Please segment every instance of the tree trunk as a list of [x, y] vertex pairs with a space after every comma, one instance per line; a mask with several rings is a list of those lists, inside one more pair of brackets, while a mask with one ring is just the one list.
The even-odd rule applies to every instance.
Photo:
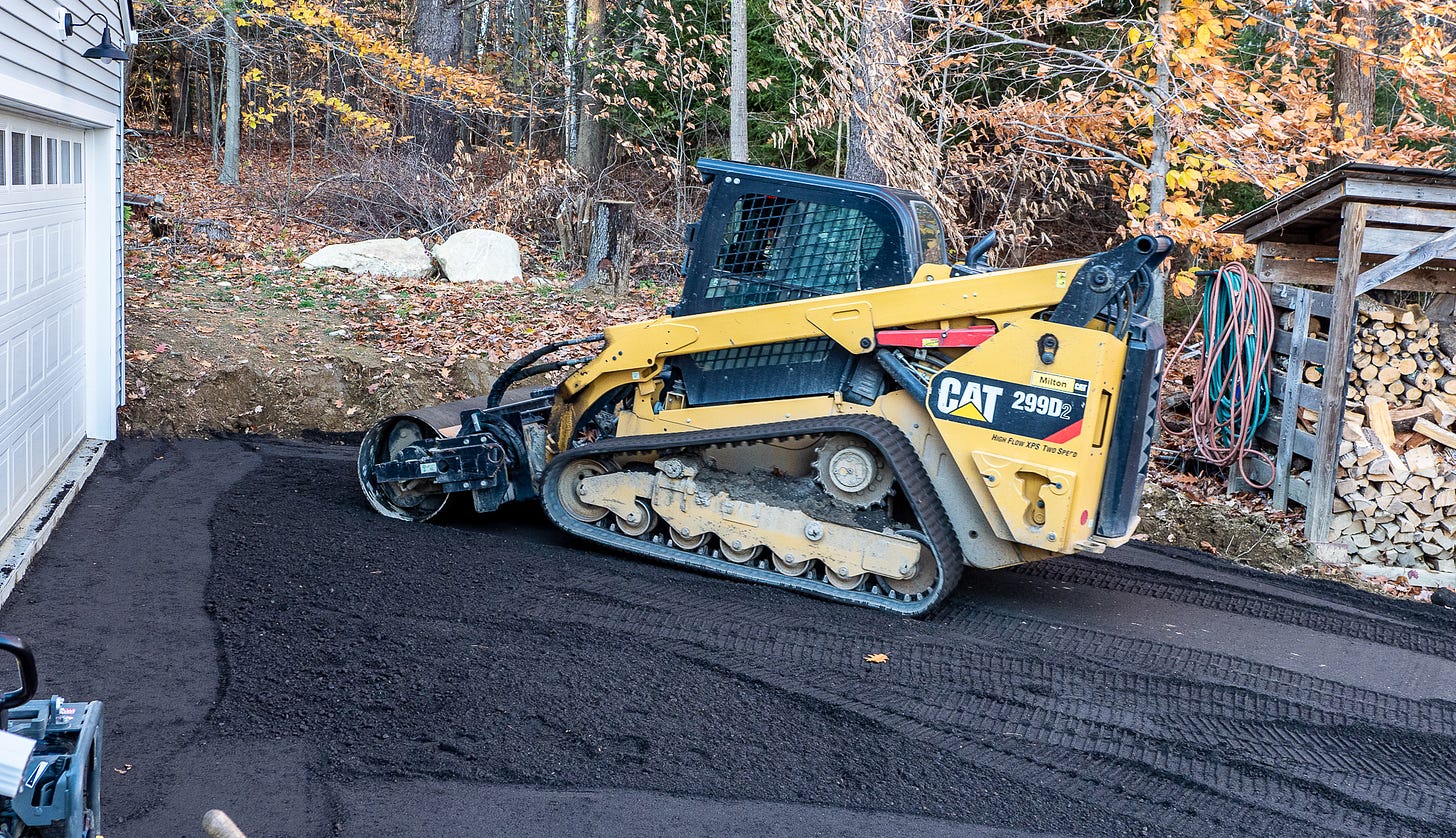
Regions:
[[[438, 65], [456, 64], [460, 54], [462, 31], [461, 0], [417, 0], [414, 50]], [[437, 85], [426, 85], [425, 90], [412, 101], [409, 110], [409, 132], [424, 156], [440, 165], [448, 164], [453, 157], [457, 139], [456, 121], [453, 110], [434, 96], [440, 93]]]
[[[1369, 147], [1369, 138], [1373, 130], [1375, 80], [1372, 66], [1357, 50], [1338, 46], [1335, 50], [1334, 83], [1332, 103], [1336, 116], [1334, 138], [1337, 143], [1355, 139], [1362, 149]], [[1372, 0], [1348, 0], [1337, 7], [1336, 18], [1338, 31], [1347, 36], [1357, 36], [1363, 40], [1372, 40], [1375, 36], [1375, 14]], [[1348, 157], [1338, 154], [1333, 163], [1344, 162]], [[1338, 116], [1343, 105], [1344, 117]]]
[[583, 52], [586, 59], [586, 69], [583, 74], [580, 116], [578, 126], [576, 167], [588, 177], [595, 179], [602, 173], [604, 167], [605, 147], [603, 127], [599, 119], [599, 108], [594, 95], [594, 85], [591, 81], [594, 64], [603, 45], [605, 0], [586, 0], [583, 24]]
[[530, 69], [534, 60], [531, 47], [530, 30], [530, 12], [528, 0], [514, 0], [508, 3], [511, 38], [512, 65], [511, 78], [512, 90], [528, 102], [527, 115], [510, 117], [511, 142], [523, 146], [527, 144], [531, 129], [529, 115], [534, 106]]
[[748, 162], [747, 101], [747, 0], [731, 0], [730, 23], [731, 56], [730, 67], [730, 159], [737, 161]]
[[235, 2], [226, 2], [222, 10], [225, 36], [224, 65], [226, 108], [225, 132], [222, 163], [219, 172], [219, 183], [233, 185], [239, 183], [241, 110], [241, 77], [239, 33], [237, 27]]
[[208, 111], [208, 127], [213, 161], [216, 165], [220, 159], [219, 117], [218, 86], [210, 43], [204, 42], [205, 56], [207, 71], [208, 93], [207, 103]]
[[170, 81], [171, 103], [170, 115], [172, 136], [179, 138], [187, 135], [191, 118], [190, 100], [191, 52], [178, 41], [174, 41], [171, 47], [171, 70]]
[[[484, 4], [483, 0], [464, 0], [461, 9], [462, 20], [461, 35], [460, 63], [464, 66], [473, 68], [476, 63], [480, 37], [482, 11]], [[473, 126], [463, 120], [457, 130], [457, 140], [468, 149], [472, 146], [471, 130]]]
[[848, 125], [848, 148], [845, 176], [849, 179], [880, 184], [886, 183], [886, 174], [881, 161], [886, 157], [887, 131], [894, 121], [890, 116], [892, 109], [901, 107], [898, 91], [900, 80], [895, 72], [910, 34], [909, 0], [865, 0], [861, 7], [861, 30], [855, 57], [855, 77], [852, 81], [852, 97]]
[[563, 141], [564, 151], [563, 158], [568, 161], [575, 161], [577, 149], [577, 76], [578, 72], [576, 48], [578, 0], [564, 0], [565, 22], [563, 57], [563, 72], [566, 82], [563, 98]]
[[462, 17], [461, 36], [460, 63], [464, 66], [470, 67], [476, 63], [480, 36], [483, 0], [466, 0], [462, 4], [461, 13]]
[[629, 284], [636, 229], [635, 204], [629, 201], [601, 200], [595, 204], [585, 278], [576, 284], [581, 287], [595, 285], [620, 293]]
[[[1154, 233], [1163, 230], [1163, 212], [1167, 194], [1167, 179], [1170, 169], [1168, 158], [1171, 147], [1167, 107], [1171, 89], [1171, 70], [1169, 64], [1169, 56], [1173, 48], [1171, 41], [1172, 13], [1172, 0], [1158, 0], [1158, 28], [1157, 32], [1152, 131], [1153, 147], [1149, 168], [1149, 211], [1152, 223], [1148, 232]], [[1152, 285], [1147, 317], [1158, 323], [1163, 322], [1165, 307], [1165, 268], [1161, 268]]]

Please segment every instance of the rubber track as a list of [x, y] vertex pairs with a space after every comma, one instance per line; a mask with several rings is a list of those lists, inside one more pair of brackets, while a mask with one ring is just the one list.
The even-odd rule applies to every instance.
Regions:
[[[546, 469], [541, 483], [542, 505], [553, 522], [564, 531], [613, 548], [725, 576], [784, 588], [824, 599], [855, 604], [909, 616], [927, 615], [956, 587], [962, 572], [962, 556], [949, 520], [920, 461], [907, 437], [892, 423], [879, 417], [863, 415], [841, 415], [796, 421], [704, 431], [616, 438], [575, 447], [555, 457]], [[575, 519], [563, 508], [557, 492], [560, 472], [569, 462], [587, 457], [645, 453], [669, 453], [696, 447], [737, 443], [749, 443], [834, 433], [852, 433], [871, 443], [889, 465], [930, 544], [940, 574], [935, 588], [920, 600], [906, 601], [864, 591], [843, 591], [811, 578], [786, 576], [775, 571], [729, 561], [630, 536]]]

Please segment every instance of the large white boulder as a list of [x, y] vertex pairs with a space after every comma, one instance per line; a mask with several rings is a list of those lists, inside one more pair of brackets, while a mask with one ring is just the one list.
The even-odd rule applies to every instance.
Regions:
[[492, 230], [468, 229], [456, 233], [432, 250], [443, 274], [452, 282], [517, 282], [522, 276], [520, 249], [516, 240], [507, 234]]
[[300, 265], [307, 269], [340, 268], [356, 274], [368, 274], [398, 278], [423, 279], [434, 274], [434, 265], [420, 238], [416, 237], [407, 240], [398, 238], [366, 240], [354, 243], [329, 245], [305, 259]]

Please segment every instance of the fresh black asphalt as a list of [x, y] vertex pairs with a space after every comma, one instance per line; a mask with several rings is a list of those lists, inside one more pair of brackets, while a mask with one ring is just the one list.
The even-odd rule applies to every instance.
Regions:
[[529, 505], [441, 526], [390, 522], [367, 509], [353, 476], [353, 447], [329, 441], [130, 439], [116, 442], [0, 615], [0, 627], [27, 638], [39, 653], [43, 692], [107, 702], [102, 824], [108, 838], [195, 836], [207, 808], [226, 809], [251, 837], [340, 835], [601, 836], [1451, 835], [1456, 804], [1456, 620], [1447, 609], [1380, 599], [1330, 583], [1262, 575], [1206, 556], [1138, 547], [967, 578], [948, 605], [929, 620], [908, 620], [596, 551], [557, 532]]

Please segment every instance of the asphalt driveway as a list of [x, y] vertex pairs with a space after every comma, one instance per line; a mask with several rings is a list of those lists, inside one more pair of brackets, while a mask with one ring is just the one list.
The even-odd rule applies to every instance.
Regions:
[[414, 526], [377, 517], [357, 493], [351, 445], [244, 439], [116, 442], [1, 614], [0, 627], [26, 637], [39, 652], [43, 691], [107, 702], [103, 822], [108, 838], [198, 835], [202, 812], [223, 807], [252, 837], [351, 835], [1450, 835], [1456, 802], [1456, 621], [1446, 609], [1384, 600], [1333, 584], [1262, 575], [1203, 556], [1136, 549], [969, 577], [946, 608], [928, 621], [906, 620], [597, 552], [554, 531], [532, 507], [442, 526]]

